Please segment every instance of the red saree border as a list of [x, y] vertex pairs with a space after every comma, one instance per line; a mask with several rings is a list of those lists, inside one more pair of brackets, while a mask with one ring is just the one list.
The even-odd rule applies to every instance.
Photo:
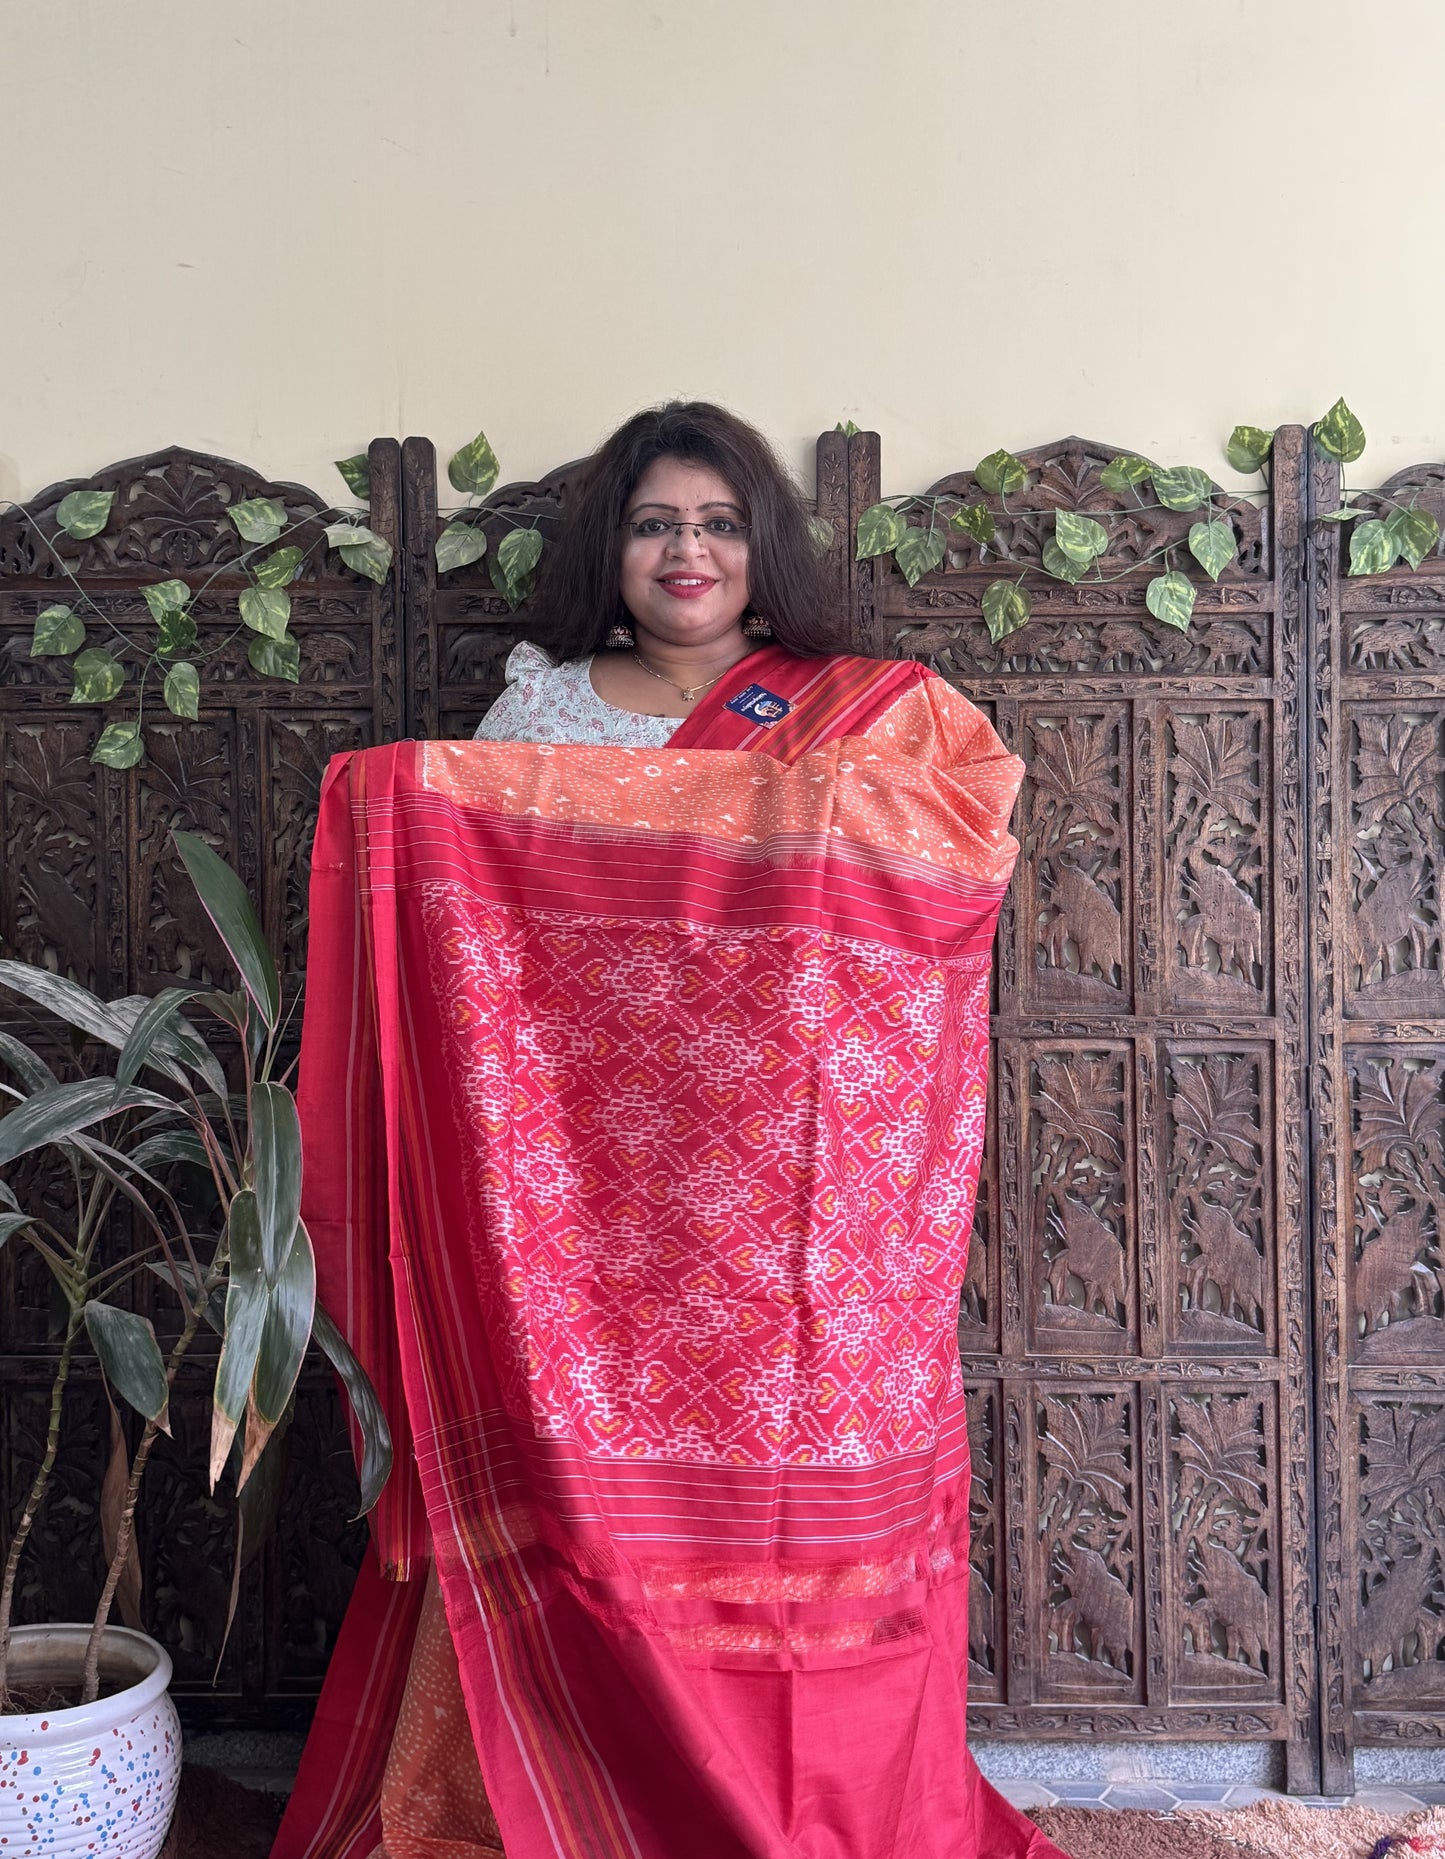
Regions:
[[[903, 692], [935, 675], [916, 661], [883, 661], [848, 655], [804, 659], [777, 645], [762, 648], [738, 663], [727, 678], [701, 701], [669, 740], [669, 748], [758, 752], [789, 763], [828, 741], [865, 732]], [[790, 703], [789, 715], [773, 726], [760, 725], [726, 708], [738, 694], [755, 683]]]

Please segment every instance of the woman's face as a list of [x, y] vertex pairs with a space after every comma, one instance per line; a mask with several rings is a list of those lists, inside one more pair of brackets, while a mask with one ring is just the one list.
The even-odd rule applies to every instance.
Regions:
[[[737, 631], [748, 602], [746, 514], [728, 482], [703, 465], [674, 457], [658, 458], [641, 476], [625, 506], [620, 578], [621, 599], [636, 624], [641, 643], [651, 639], [672, 646], [709, 646]], [[656, 530], [638, 537], [635, 525]], [[674, 524], [686, 524], [679, 534]]]

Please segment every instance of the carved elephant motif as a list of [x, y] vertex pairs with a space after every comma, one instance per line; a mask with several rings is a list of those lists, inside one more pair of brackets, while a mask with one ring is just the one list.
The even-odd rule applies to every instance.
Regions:
[[1071, 1649], [1076, 1632], [1088, 1638], [1092, 1649], [1089, 1656], [1126, 1672], [1133, 1643], [1134, 1606], [1129, 1590], [1096, 1550], [1081, 1542], [1064, 1545], [1060, 1552], [1070, 1597], [1060, 1612], [1060, 1649]]

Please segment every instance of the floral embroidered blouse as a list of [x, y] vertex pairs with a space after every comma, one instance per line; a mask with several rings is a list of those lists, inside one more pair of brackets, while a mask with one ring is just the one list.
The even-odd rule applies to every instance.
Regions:
[[682, 720], [676, 717], [653, 716], [622, 709], [605, 701], [595, 692], [590, 679], [591, 656], [557, 665], [546, 651], [526, 641], [516, 646], [505, 664], [506, 687], [474, 731], [474, 740], [650, 747], [666, 745]]

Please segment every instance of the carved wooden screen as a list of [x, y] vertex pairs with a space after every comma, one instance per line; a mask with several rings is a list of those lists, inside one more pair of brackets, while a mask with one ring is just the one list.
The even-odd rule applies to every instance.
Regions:
[[[117, 465], [82, 483], [58, 484], [0, 526], [0, 949], [49, 966], [104, 994], [153, 990], [160, 978], [223, 975], [224, 957], [168, 844], [174, 825], [200, 830], [252, 886], [269, 933], [296, 974], [304, 957], [308, 849], [320, 776], [332, 752], [395, 736], [399, 723], [398, 576], [380, 588], [340, 565], [321, 539], [326, 502], [301, 486], [267, 483], [237, 465], [177, 449]], [[216, 1690], [210, 1689], [229, 1597], [231, 1508], [205, 1492], [209, 1406], [194, 1374], [171, 1403], [175, 1443], [161, 1441], [151, 1460], [141, 1518], [146, 1623], [170, 1649], [191, 1720], [284, 1722], [308, 1714], [357, 1565], [364, 1533], [350, 1521], [357, 1497], [328, 1371], [307, 1370], [290, 1433], [290, 1469], [275, 1540], [248, 1576]], [[87, 759], [103, 719], [95, 708], [69, 705], [66, 661], [28, 656], [36, 611], [66, 594], [52, 552], [70, 562], [109, 615], [140, 633], [148, 622], [139, 587], [174, 575], [211, 588], [194, 606], [203, 648], [226, 641], [203, 675], [200, 723], [147, 714], [148, 760], [129, 773], [97, 767]], [[26, 1558], [20, 1617], [89, 1618], [101, 1580], [95, 1501], [107, 1438], [104, 1402], [93, 1376], [66, 1423], [58, 1483]], [[13, 1246], [0, 1253], [0, 1396], [3, 1400], [0, 1510], [9, 1531], [41, 1438], [54, 1335], [47, 1277]], [[257, 495], [284, 503], [307, 561], [289, 593], [302, 670], [296, 686], [254, 675], [235, 622], [240, 542], [226, 507]], [[108, 529], [84, 544], [57, 533], [56, 505], [77, 487], [116, 492]], [[393, 440], [371, 447], [372, 526], [390, 538], [398, 531], [399, 451]], [[160, 1288], [146, 1307], [164, 1334], [172, 1319]], [[12, 996], [4, 997], [0, 1020], [27, 1026]]]
[[[1445, 965], [1442, 961], [1442, 886], [1445, 882], [1445, 561], [1359, 580], [1343, 574], [1336, 527], [1313, 525], [1312, 578], [1314, 635], [1310, 790], [1316, 827], [1312, 935], [1320, 1446], [1321, 1644], [1326, 1788], [1347, 1789], [1356, 1744], [1445, 1746], [1445, 1072]], [[1437, 465], [1402, 473], [1364, 505], [1417, 502], [1445, 519], [1445, 472]], [[1320, 464], [1313, 473], [1314, 511], [1338, 506], [1336, 469]]]
[[[1035, 606], [1028, 628], [995, 647], [980, 617], [980, 595], [1001, 567], [957, 555], [911, 589], [891, 564], [853, 570], [862, 636], [885, 653], [923, 657], [981, 705], [1029, 769], [1015, 825], [1024, 849], [997, 940], [994, 1115], [960, 1329], [973, 1415], [975, 1531], [970, 1687], [973, 1725], [995, 1736], [1262, 1737], [1285, 1743], [1291, 1786], [1311, 1786], [1317, 1773], [1312, 1627], [1308, 1322], [1303, 1225], [1303, 876], [1300, 745], [1302, 442], [1297, 428], [1275, 442], [1276, 529], [1247, 505], [1232, 511], [1238, 553], [1216, 587], [1202, 583], [1190, 632], [1172, 632], [1147, 616], [1140, 558], [1167, 540], [1182, 543], [1192, 517], [1127, 508], [1098, 482], [1111, 451], [1073, 439], [1025, 455], [1030, 485], [1003, 509], [962, 472], [931, 487], [994, 507], [1010, 573], [1023, 572]], [[1039, 572], [1040, 525], [1016, 514], [1062, 508], [1115, 511], [1103, 584], [1054, 582]], [[879, 494], [877, 437], [859, 434], [850, 451], [853, 517]]]

